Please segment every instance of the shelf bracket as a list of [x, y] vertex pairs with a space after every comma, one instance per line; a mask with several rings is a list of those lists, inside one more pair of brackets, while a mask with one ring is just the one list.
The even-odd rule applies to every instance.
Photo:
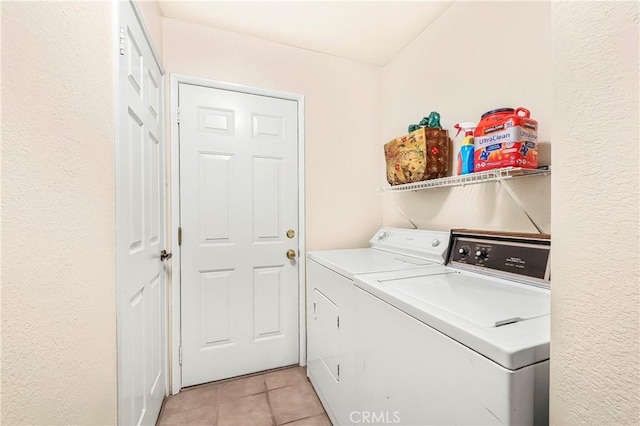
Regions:
[[524, 205], [517, 195], [509, 185], [506, 178], [500, 174], [496, 173], [496, 180], [502, 185], [530, 222], [537, 230], [541, 234], [545, 233], [541, 228], [534, 220], [531, 216], [526, 209]]
[[395, 201], [392, 201], [393, 204], [396, 209], [400, 212], [404, 219], [408, 221], [414, 228], [414, 229], [418, 229], [418, 227], [409, 217], [398, 205]]

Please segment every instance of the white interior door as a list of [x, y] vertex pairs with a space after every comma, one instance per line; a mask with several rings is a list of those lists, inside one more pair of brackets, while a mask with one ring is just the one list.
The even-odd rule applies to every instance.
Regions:
[[[298, 176], [297, 166], [298, 122], [296, 101], [185, 84], [179, 84], [180, 199], [180, 219], [183, 232], [181, 249], [182, 387], [292, 364], [298, 362], [298, 261], [285, 257], [288, 250], [298, 254]], [[286, 236], [289, 229], [296, 235]]]
[[162, 117], [161, 73], [130, 3], [119, 1], [119, 16], [120, 46], [118, 71], [119, 87], [117, 152], [116, 223], [118, 367], [118, 408], [120, 424], [155, 424], [167, 389], [166, 370], [166, 283], [164, 266], [159, 255], [165, 244], [164, 193], [165, 172]]

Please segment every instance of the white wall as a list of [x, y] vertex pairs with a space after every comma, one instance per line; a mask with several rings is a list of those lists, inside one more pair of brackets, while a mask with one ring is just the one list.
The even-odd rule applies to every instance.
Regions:
[[212, 28], [165, 18], [163, 24], [164, 65], [167, 74], [176, 73], [302, 94], [305, 96], [306, 190], [307, 249], [315, 249], [366, 246], [369, 238], [381, 224], [380, 203], [377, 193], [379, 168], [376, 160], [381, 155], [382, 147], [377, 144], [381, 131], [381, 99], [380, 92], [382, 71], [380, 67], [351, 61]]
[[106, 2], [2, 2], [2, 297], [2, 424], [114, 424], [116, 420], [116, 376], [114, 128], [112, 66], [113, 56], [112, 4]]
[[[456, 157], [463, 135], [456, 138], [453, 124], [464, 121], [479, 122], [481, 114], [489, 110], [507, 106], [528, 108], [539, 123], [541, 164], [549, 164], [551, 128], [550, 4], [545, 2], [456, 2], [384, 68], [383, 87], [383, 127], [381, 144], [406, 133], [408, 124], [417, 122], [432, 111], [438, 111], [442, 118], [441, 122], [454, 141], [452, 154]], [[537, 232], [504, 190], [497, 183], [456, 188], [383, 195], [383, 216], [385, 225], [410, 227], [394, 203], [421, 228], [446, 230], [457, 227]], [[550, 178], [522, 178], [513, 182], [512, 186], [533, 217], [546, 232], [550, 232]], [[381, 186], [386, 184], [381, 145], [376, 154], [378, 180]], [[451, 165], [454, 175], [456, 164], [454, 160]]]
[[639, 4], [635, 2], [552, 2], [554, 112], [553, 119], [554, 140], [552, 188], [553, 267], [551, 365], [551, 422], [558, 425], [601, 424], [638, 425], [640, 420], [639, 202], [639, 132]]

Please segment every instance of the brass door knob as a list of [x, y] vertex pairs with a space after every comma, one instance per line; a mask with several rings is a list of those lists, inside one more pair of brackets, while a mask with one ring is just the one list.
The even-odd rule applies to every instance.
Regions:
[[296, 255], [296, 253], [293, 249], [289, 249], [286, 253], [287, 258], [290, 259], [295, 259]]

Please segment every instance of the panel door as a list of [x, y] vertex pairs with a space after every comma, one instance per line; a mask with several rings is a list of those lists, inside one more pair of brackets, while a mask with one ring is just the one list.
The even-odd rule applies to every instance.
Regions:
[[[179, 84], [180, 186], [180, 218], [183, 234], [181, 250], [182, 385], [187, 386], [282, 366], [298, 363], [298, 260], [285, 257], [288, 250], [298, 251], [297, 102], [275, 98], [184, 84]], [[296, 233], [291, 239], [287, 235], [288, 229]]]
[[161, 98], [162, 76], [130, 3], [119, 2], [119, 31], [123, 45], [119, 55], [118, 71], [119, 85], [117, 152], [116, 214], [117, 302], [118, 366], [118, 408], [120, 424], [155, 424], [167, 389], [166, 362], [166, 305], [165, 270], [159, 255], [165, 244], [164, 217], [164, 186], [165, 176]]

